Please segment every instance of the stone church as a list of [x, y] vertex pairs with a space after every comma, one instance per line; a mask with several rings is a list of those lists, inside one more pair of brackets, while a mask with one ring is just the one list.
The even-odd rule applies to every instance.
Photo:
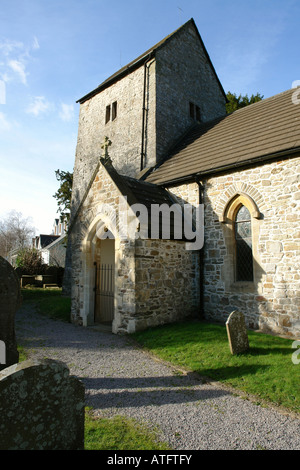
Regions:
[[[80, 108], [66, 267], [66, 289], [69, 279], [72, 301], [72, 321], [78, 325], [109, 324], [115, 334], [130, 333], [161, 324], [193, 318], [224, 322], [234, 309], [244, 313], [248, 328], [298, 338], [300, 333], [299, 299], [300, 259], [299, 243], [300, 165], [300, 109], [293, 89], [226, 115], [226, 95], [193, 19], [185, 24], [153, 47], [111, 76], [95, 89], [78, 100]], [[200, 225], [203, 238], [200, 243], [190, 243]], [[182, 210], [190, 207], [189, 218]], [[151, 210], [157, 209], [155, 223]]]

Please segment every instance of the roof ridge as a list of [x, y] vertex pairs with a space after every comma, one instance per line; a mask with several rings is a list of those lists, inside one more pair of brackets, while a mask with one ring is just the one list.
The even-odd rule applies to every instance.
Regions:
[[220, 87], [221, 91], [226, 99], [226, 94], [220, 81], [206, 48], [198, 29], [196, 24], [193, 18], [190, 19], [160, 41], [133, 60], [126, 65], [122, 67], [110, 76], [100, 84], [93, 90], [88, 93], [78, 100], [76, 102], [82, 103], [95, 95], [99, 93], [104, 89], [114, 83], [114, 81], [120, 79], [131, 71], [132, 71], [148, 58], [149, 59], [154, 55], [156, 51], [162, 47], [172, 38], [189, 25], [193, 25], [199, 40], [204, 53], [205, 54], [210, 65], [211, 69], [215, 76]]
[[193, 18], [192, 18], [183, 24], [178, 28], [148, 49], [131, 61], [124, 66], [119, 69], [98, 85], [95, 89], [88, 93], [75, 102], [82, 102], [96, 94], [101, 91], [102, 87], [108, 86], [113, 80], [125, 73], [126, 73], [143, 59], [158, 49], [168, 41], [172, 37], [189, 24], [192, 23], [197, 29]]

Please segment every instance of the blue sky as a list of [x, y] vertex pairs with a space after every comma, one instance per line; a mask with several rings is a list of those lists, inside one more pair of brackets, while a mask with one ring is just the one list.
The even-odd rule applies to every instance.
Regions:
[[17, 210], [27, 217], [31, 217], [38, 233], [51, 233], [53, 221], [57, 214], [57, 205], [53, 195], [58, 187], [55, 170], [73, 171], [76, 143], [79, 106], [76, 101], [97, 86], [110, 75], [129, 62], [193, 17], [208, 51], [225, 91], [250, 95], [259, 92], [266, 98], [291, 88], [293, 81], [300, 80], [299, 41], [300, 0], [147, 0], [0, 0], [0, 168], [1, 174], [0, 197], [1, 202], [0, 217], [4, 216], [11, 210]]

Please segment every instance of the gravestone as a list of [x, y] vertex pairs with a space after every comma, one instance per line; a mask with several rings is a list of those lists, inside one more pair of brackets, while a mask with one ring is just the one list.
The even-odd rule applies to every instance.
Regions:
[[[21, 305], [21, 300], [20, 281], [12, 266], [4, 258], [0, 256], [0, 343], [1, 347], [0, 366], [0, 370], [18, 362], [19, 358], [15, 334], [15, 313]], [[3, 349], [5, 350], [3, 355]]]
[[84, 448], [84, 421], [85, 389], [83, 383], [75, 377], [69, 375], [69, 368], [61, 362], [50, 360], [34, 361], [28, 360], [11, 366], [0, 372], [0, 450], [80, 450]]
[[226, 326], [229, 343], [231, 354], [235, 355], [236, 354], [242, 353], [248, 350], [249, 346], [248, 336], [244, 316], [241, 312], [237, 311], [233, 311], [230, 315], [226, 323]]

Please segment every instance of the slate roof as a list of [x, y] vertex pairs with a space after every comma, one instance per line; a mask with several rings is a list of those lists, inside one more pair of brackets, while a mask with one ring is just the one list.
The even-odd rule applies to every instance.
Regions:
[[61, 237], [58, 235], [49, 235], [41, 234], [40, 237], [41, 248], [44, 248], [51, 244], [51, 243]]
[[144, 205], [149, 209], [151, 206], [151, 204], [166, 204], [170, 206], [175, 202], [172, 198], [169, 192], [163, 188], [150, 183], [134, 179], [134, 178], [123, 176], [121, 176], [125, 185], [126, 185], [128, 189], [127, 192], [124, 186], [123, 189], [123, 194], [129, 193], [129, 190], [133, 194], [137, 202]]
[[106, 170], [120, 191], [122, 195], [127, 197], [127, 201], [130, 206], [134, 204], [142, 204], [149, 208], [150, 208], [151, 204], [166, 204], [170, 206], [176, 202], [167, 190], [154, 184], [119, 174], [115, 169], [110, 160], [106, 161], [101, 158], [101, 163], [105, 166]]
[[284, 155], [290, 155], [300, 152], [300, 106], [293, 103], [291, 98], [296, 89], [292, 89], [248, 106], [216, 120], [206, 123], [198, 124], [187, 133], [166, 156], [163, 162], [157, 165], [151, 173], [145, 176], [145, 181], [157, 184], [165, 184], [190, 178], [196, 175], [206, 175], [252, 163], [273, 158]]
[[[103, 165], [112, 180], [118, 188], [120, 192], [123, 196], [126, 196], [128, 205], [131, 206], [134, 204], [142, 204], [147, 207], [149, 216], [150, 218], [150, 212], [151, 204], [166, 204], [170, 207], [175, 203], [177, 203], [166, 189], [157, 185], [119, 174], [115, 169], [110, 159], [101, 158], [96, 167], [88, 186], [77, 210], [70, 220], [69, 229], [70, 233], [79, 213], [88, 195], [89, 191], [98, 172], [101, 164]], [[149, 219], [149, 230], [151, 225]]]
[[[179, 204], [166, 189], [157, 185], [119, 174], [113, 166], [110, 160], [106, 161], [102, 159], [102, 163], [105, 167], [111, 178], [114, 182], [123, 196], [127, 196], [127, 203], [131, 206], [134, 204], [143, 204], [148, 210], [148, 235], [151, 239], [151, 205], [156, 204], [160, 206], [164, 204], [170, 207], [174, 204]], [[174, 239], [175, 224], [178, 222], [178, 218], [173, 219], [173, 215], [171, 215], [169, 227], [170, 229], [170, 235], [169, 239]], [[175, 208], [174, 209], [180, 218], [182, 224], [181, 231], [182, 235], [180, 240], [185, 241], [184, 230], [184, 220], [182, 211]], [[159, 224], [159, 238], [162, 238], [162, 225], [163, 221], [161, 217]], [[139, 219], [139, 214], [136, 215]]]
[[197, 27], [193, 18], [191, 19], [173, 32], [167, 36], [145, 52], [129, 63], [125, 66], [124, 66], [115, 73], [109, 77], [96, 88], [78, 100], [77, 99], [77, 103], [82, 103], [95, 95], [99, 93], [112, 84], [116, 81], [122, 78], [133, 71], [137, 68], [141, 66], [146, 60], [151, 58], [159, 48], [163, 47], [169, 40], [181, 30], [191, 24], [194, 26], [196, 32], [204, 52], [215, 76], [223, 93], [226, 99], [226, 95], [209, 56], [199, 32]]

